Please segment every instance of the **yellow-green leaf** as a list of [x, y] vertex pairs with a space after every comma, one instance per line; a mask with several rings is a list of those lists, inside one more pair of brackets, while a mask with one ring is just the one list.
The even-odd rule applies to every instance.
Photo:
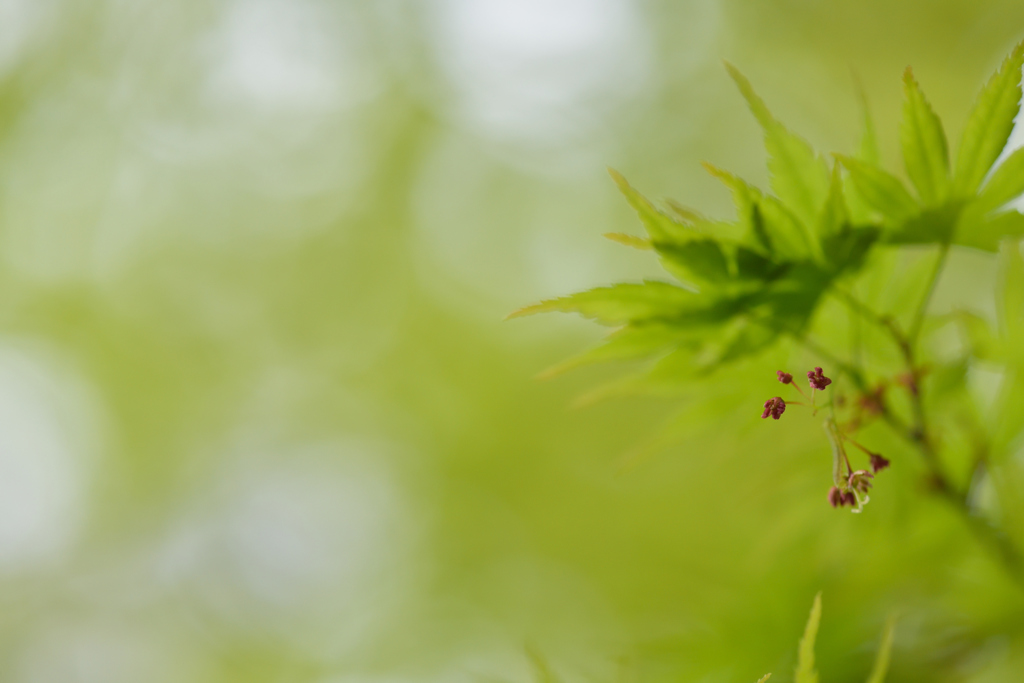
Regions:
[[861, 197], [871, 209], [881, 214], [888, 227], [893, 227], [906, 220], [918, 212], [918, 205], [899, 179], [875, 165], [842, 155], [836, 156], [849, 172], [851, 181]]
[[797, 667], [794, 679], [795, 683], [818, 683], [819, 676], [815, 666], [814, 648], [821, 617], [821, 593], [816, 594], [804, 634], [799, 644], [798, 650]]
[[900, 139], [906, 171], [924, 204], [934, 205], [943, 199], [947, 191], [949, 176], [948, 146], [941, 122], [921, 90], [909, 66], [904, 73], [905, 98], [900, 133]]
[[654, 246], [661, 259], [662, 266], [682, 283], [699, 286], [727, 284], [731, 277], [729, 263], [721, 246], [716, 240], [708, 238], [697, 238], [682, 243], [674, 242], [654, 242]]
[[956, 191], [965, 196], [973, 195], [1004, 148], [1011, 132], [1021, 102], [1021, 73], [1024, 62], [1024, 41], [1006, 57], [998, 70], [988, 81], [977, 98], [965, 129], [958, 153], [954, 177]]
[[997, 167], [980, 192], [977, 202], [981, 211], [991, 211], [999, 208], [1024, 194], [1024, 147], [1016, 150], [1011, 154]]
[[890, 662], [895, 625], [895, 617], [891, 617], [887, 620], [872, 671], [865, 683], [883, 683], [887, 674]]
[[708, 163], [704, 163], [705, 168], [732, 190], [740, 220], [747, 224], [755, 242], [783, 260], [807, 260], [816, 254], [816, 243], [809, 233], [808, 229], [778, 198], [765, 194], [742, 179]]
[[1014, 344], [1024, 343], [1024, 259], [1021, 254], [1019, 242], [1012, 240], [1006, 240], [1001, 245], [998, 261], [998, 270], [1000, 285], [998, 300], [999, 321], [1004, 335]]
[[981, 213], [979, 205], [975, 203], [968, 206], [959, 219], [953, 243], [992, 252], [998, 251], [1001, 240], [1008, 238], [1019, 238], [1024, 236], [1024, 215], [1014, 209], [992, 214]]
[[648, 280], [641, 283], [624, 283], [588, 290], [564, 297], [543, 301], [511, 313], [507, 318], [515, 318], [537, 313], [554, 311], [575, 312], [604, 324], [617, 325], [633, 321], [675, 317], [695, 309], [698, 299], [694, 293], [669, 283]]
[[601, 362], [628, 361], [654, 357], [661, 353], [678, 345], [697, 333], [683, 326], [659, 322], [628, 325], [613, 332], [598, 345], [544, 370], [538, 377], [547, 380], [570, 370]]
[[685, 206], [674, 200], [669, 199], [664, 202], [674, 215], [678, 219], [684, 223], [692, 225], [696, 225], [706, 223], [707, 219], [698, 212], [690, 208]]
[[821, 205], [828, 193], [829, 183], [828, 169], [824, 161], [804, 139], [791, 132], [770, 113], [764, 102], [756, 93], [749, 82], [733, 65], [726, 63], [727, 69], [764, 131], [766, 149], [769, 155], [768, 166], [773, 192], [806, 227], [815, 225]]
[[[875, 127], [869, 108], [866, 94], [858, 80], [857, 90], [862, 116], [862, 130], [856, 153], [854, 157], [858, 160], [877, 167], [880, 163], [880, 153], [879, 144]], [[851, 217], [856, 223], [866, 223], [872, 219], [872, 211], [853, 184], [847, 184], [847, 199]]]
[[653, 248], [650, 240], [642, 237], [621, 233], [605, 233], [603, 236], [608, 239], [619, 244], [642, 250], [649, 250]]
[[686, 226], [682, 225], [660, 210], [637, 190], [618, 172], [613, 169], [609, 169], [609, 173], [630, 205], [634, 208], [644, 225], [650, 237], [656, 240], [669, 240], [679, 238], [681, 233], [687, 230]]
[[889, 229], [885, 235], [885, 241], [898, 244], [921, 244], [948, 243], [954, 240], [964, 213], [964, 206], [960, 200], [950, 200], [940, 205], [924, 209], [919, 213], [904, 221], [894, 229]]
[[857, 88], [862, 114], [862, 131], [857, 153], [857, 159], [875, 165], [880, 164], [880, 148], [874, 123], [868, 103], [867, 96], [859, 82]]
[[838, 162], [833, 169], [832, 179], [828, 196], [818, 222], [819, 231], [820, 235], [832, 235], [838, 232], [849, 223], [850, 218], [844, 194], [841, 171]]

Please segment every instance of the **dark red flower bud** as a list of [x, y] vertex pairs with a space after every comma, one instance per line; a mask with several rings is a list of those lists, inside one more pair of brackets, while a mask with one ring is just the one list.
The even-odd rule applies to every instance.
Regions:
[[808, 381], [812, 388], [822, 390], [832, 383], [832, 380], [823, 375], [822, 367], [815, 367], [814, 370], [807, 373]]
[[856, 496], [852, 490], [848, 490], [842, 494], [842, 505], [848, 505], [852, 507], [857, 506], [857, 500]]
[[828, 501], [834, 509], [843, 505], [843, 495], [839, 488], [833, 485], [828, 492]]
[[890, 466], [890, 461], [879, 454], [872, 453], [870, 456], [870, 463], [873, 473], [876, 473]]
[[770, 416], [777, 421], [785, 411], [786, 407], [785, 401], [780, 397], [774, 397], [764, 403], [764, 410], [761, 417], [764, 419]]
[[777, 371], [778, 382], [779, 381], [784, 384], [790, 384], [793, 380], [792, 374], [781, 371]]

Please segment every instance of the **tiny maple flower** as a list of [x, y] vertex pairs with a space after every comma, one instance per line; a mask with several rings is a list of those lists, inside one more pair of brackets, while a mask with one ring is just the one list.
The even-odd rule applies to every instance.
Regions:
[[785, 401], [780, 397], [774, 397], [764, 403], [764, 410], [761, 417], [764, 419], [770, 416], [777, 421], [784, 412], [786, 408]]
[[858, 470], [850, 474], [848, 481], [850, 489], [862, 494], [866, 494], [870, 489], [872, 485], [871, 479], [873, 478], [873, 474], [865, 470]]
[[890, 466], [890, 461], [879, 454], [873, 453], [870, 456], [870, 465], [873, 473], [876, 473]]
[[857, 506], [858, 504], [857, 498], [855, 494], [852, 490], [848, 490], [842, 494], [842, 498], [841, 505]]
[[822, 367], [815, 367], [814, 370], [807, 373], [808, 380], [811, 387], [818, 390], [822, 390], [832, 383], [832, 380], [823, 375]]
[[777, 373], [778, 381], [784, 384], [788, 384], [792, 383], [793, 379], [792, 374], [784, 372], [780, 370]]
[[834, 509], [835, 508], [840, 507], [844, 505], [843, 495], [837, 486], [832, 486], [828, 493], [828, 501]]

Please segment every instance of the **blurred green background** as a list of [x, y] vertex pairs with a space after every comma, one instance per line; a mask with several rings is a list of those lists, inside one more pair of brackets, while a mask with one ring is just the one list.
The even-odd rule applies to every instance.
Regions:
[[[659, 274], [653, 259], [599, 238], [606, 231], [637, 232], [635, 218], [604, 173], [612, 165], [650, 196], [672, 196], [711, 214], [729, 215], [728, 194], [699, 167], [705, 159], [764, 185], [761, 135], [720, 64], [725, 57], [744, 70], [780, 118], [823, 150], [850, 151], [859, 131], [856, 78], [872, 102], [887, 161], [895, 168], [901, 72], [909, 63], [952, 132], [958, 131], [984, 78], [1024, 32], [1024, 5], [1018, 0], [419, 0], [140, 0], [0, 0], [0, 680], [31, 683], [530, 681], [541, 658], [562, 681], [750, 683], [768, 671], [790, 681], [796, 642], [815, 592], [825, 591], [819, 661], [825, 683], [865, 680], [886, 614], [901, 612], [891, 681], [1024, 681], [1024, 599], [950, 511], [916, 493], [913, 466], [892, 468], [863, 516], [827, 508], [828, 454], [818, 425], [782, 430], [756, 419], [779, 366], [797, 371], [812, 359], [790, 351], [679, 395], [620, 398], [576, 408], [576, 398], [616, 372], [594, 368], [542, 383], [535, 374], [599, 337], [599, 328], [565, 315], [503, 322], [505, 314], [534, 300], [604, 283]], [[991, 257], [960, 253], [937, 301], [990, 309]]]

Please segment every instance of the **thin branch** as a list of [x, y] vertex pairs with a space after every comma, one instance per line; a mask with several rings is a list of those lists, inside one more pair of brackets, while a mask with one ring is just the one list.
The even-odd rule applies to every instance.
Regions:
[[854, 364], [863, 365], [863, 340], [864, 334], [862, 328], [862, 321], [855, 311], [851, 309], [850, 314], [851, 353]]
[[890, 326], [890, 324], [887, 318], [877, 313], [872, 309], [849, 293], [839, 287], [833, 286], [830, 290], [854, 312], [863, 317], [864, 319], [888, 330]]
[[845, 434], [842, 434], [843, 439], [852, 445], [866, 454], [870, 456], [875, 455], [875, 453], [856, 441]]
[[950, 248], [950, 244], [948, 241], [941, 244], [939, 253], [931, 275], [929, 280], [929, 284], [925, 294], [918, 306], [907, 336], [908, 341], [911, 347], [915, 345], [923, 325], [924, 318], [939, 280], [947, 258]]
[[805, 335], [799, 334], [792, 332], [787, 332], [794, 340], [803, 346], [812, 353], [819, 356], [828, 363], [837, 368], [851, 379], [859, 390], [866, 391], [867, 384], [861, 369], [849, 362], [843, 360], [826, 350], [810, 339]]
[[[882, 403], [882, 419], [898, 434], [903, 437], [919, 450], [929, 471], [935, 491], [961, 513], [973, 534], [992, 549], [1002, 562], [1008, 574], [1020, 587], [1024, 589], [1024, 557], [1005, 533], [973, 512], [969, 491], [958, 491], [944, 470], [928, 428], [927, 417], [918, 383], [919, 379], [915, 357], [915, 346], [923, 325], [923, 321], [949, 252], [949, 244], [944, 242], [929, 280], [928, 288], [914, 315], [909, 334], [904, 334], [890, 317], [880, 315], [848, 293], [838, 288], [831, 289], [853, 311], [868, 321], [887, 331], [900, 350], [913, 383], [910, 390], [913, 415], [913, 426], [907, 426]], [[975, 466], [976, 470], [984, 467], [986, 452], [982, 449]], [[868, 453], [866, 448], [851, 440], [846, 439], [853, 445]]]
[[786, 335], [812, 353], [819, 356], [826, 362], [848, 376], [860, 391], [866, 391], [867, 384], [862, 370], [857, 366], [841, 359], [814, 342], [804, 333], [785, 328], [775, 327], [755, 318], [749, 318], [750, 322], [773, 332], [779, 332]]
[[[904, 335], [891, 319], [879, 315], [852, 297], [847, 297], [839, 289], [840, 297], [859, 309], [863, 316], [887, 330], [900, 348], [909, 373], [914, 382], [911, 392], [914, 420], [912, 427], [907, 425], [882, 402], [880, 406], [882, 418], [891, 429], [915, 447], [923, 457], [936, 493], [959, 510], [974, 535], [993, 549], [1014, 581], [1024, 590], [1024, 558], [1014, 544], [1003, 532], [972, 512], [966, 492], [958, 491], [944, 470], [927, 428], [927, 418], [917, 380], [914, 347], [924, 315], [944, 265], [950, 246], [944, 243], [929, 283], [928, 292], [918, 308], [910, 334]], [[867, 383], [860, 366], [842, 360], [810, 339], [805, 334], [783, 329], [791, 338], [847, 375], [860, 392], [867, 393]], [[839, 449], [843, 441], [839, 438]]]
[[847, 292], [837, 287], [832, 287], [831, 291], [853, 311], [869, 322], [873, 323], [889, 334], [899, 349], [905, 360], [909, 357], [911, 350], [911, 344], [908, 336], [902, 332], [892, 317], [879, 314]]

